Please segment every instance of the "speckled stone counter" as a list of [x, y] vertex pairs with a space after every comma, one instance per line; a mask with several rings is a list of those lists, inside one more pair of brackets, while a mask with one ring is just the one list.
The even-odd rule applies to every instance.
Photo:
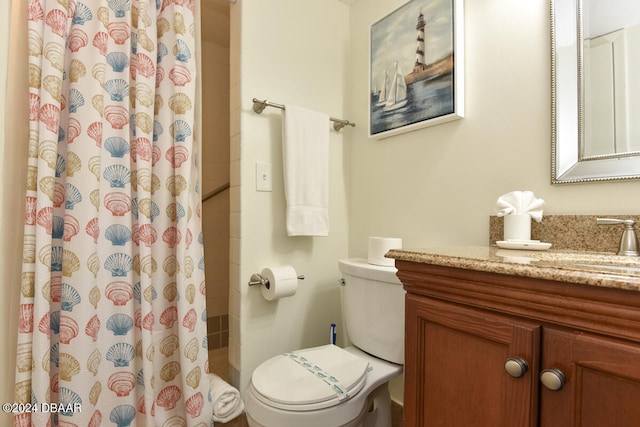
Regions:
[[401, 249], [389, 251], [386, 256], [398, 260], [407, 261], [480, 271], [573, 283], [602, 287], [622, 289], [632, 291], [640, 291], [640, 257], [631, 257], [619, 256], [612, 253], [604, 253], [569, 251], [535, 251], [502, 249], [494, 246], [461, 246], [418, 249]]

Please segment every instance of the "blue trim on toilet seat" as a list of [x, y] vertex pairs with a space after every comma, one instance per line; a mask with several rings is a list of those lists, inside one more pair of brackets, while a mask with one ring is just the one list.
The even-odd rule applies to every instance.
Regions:
[[349, 394], [347, 390], [337, 378], [324, 370], [316, 364], [304, 357], [292, 352], [282, 354], [289, 359], [327, 384], [336, 395], [339, 401], [349, 398]]

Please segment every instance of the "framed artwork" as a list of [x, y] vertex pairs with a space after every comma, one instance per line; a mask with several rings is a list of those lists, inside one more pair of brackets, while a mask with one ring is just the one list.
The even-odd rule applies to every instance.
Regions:
[[411, 0], [370, 26], [370, 54], [369, 137], [382, 138], [458, 119], [464, 117], [464, 65], [463, 0]]

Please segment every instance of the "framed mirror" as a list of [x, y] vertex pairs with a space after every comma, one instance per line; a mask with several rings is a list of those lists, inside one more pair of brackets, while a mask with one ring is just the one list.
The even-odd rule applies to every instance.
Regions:
[[552, 180], [554, 184], [640, 178], [640, 77], [640, 0], [551, 0], [552, 124]]

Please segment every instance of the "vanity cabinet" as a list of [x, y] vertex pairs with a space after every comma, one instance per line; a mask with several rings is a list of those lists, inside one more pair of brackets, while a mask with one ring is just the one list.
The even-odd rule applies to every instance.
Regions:
[[640, 425], [640, 344], [627, 342], [576, 331], [569, 331], [545, 326], [541, 350], [542, 358], [541, 365], [564, 372], [567, 377], [566, 382], [560, 390], [552, 391], [541, 385], [540, 393], [540, 426], [636, 426]]
[[640, 426], [640, 292], [585, 285], [396, 260], [399, 276], [406, 290], [404, 427], [453, 426], [559, 426]]

